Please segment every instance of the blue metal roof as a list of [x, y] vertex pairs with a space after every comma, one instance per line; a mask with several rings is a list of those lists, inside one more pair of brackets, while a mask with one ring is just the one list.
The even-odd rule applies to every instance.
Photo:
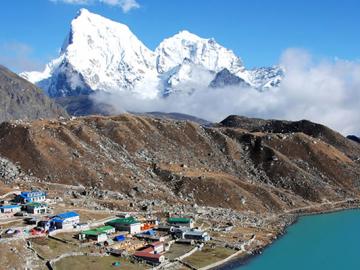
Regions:
[[121, 242], [119, 241], [123, 241], [127, 238], [123, 235], [117, 235], [119, 236], [115, 236], [114, 239], [116, 241]]
[[64, 219], [66, 219], [79, 216], [79, 214], [75, 212], [71, 211], [69, 212], [67, 212], [59, 214], [56, 215], [55, 218]]
[[52, 221], [50, 222], [59, 223], [63, 223], [64, 220], [59, 218], [54, 218], [50, 220]]
[[21, 192], [21, 194], [19, 196], [23, 198], [31, 198], [35, 197], [46, 196], [46, 193], [41, 191], [23, 191], [25, 192]]
[[144, 233], [144, 234], [151, 235], [152, 236], [156, 234], [154, 230], [150, 229], [152, 230], [149, 230], [145, 232]]
[[18, 205], [2, 205], [4, 206], [0, 206], [0, 208], [5, 209], [10, 209], [19, 208], [22, 206]]

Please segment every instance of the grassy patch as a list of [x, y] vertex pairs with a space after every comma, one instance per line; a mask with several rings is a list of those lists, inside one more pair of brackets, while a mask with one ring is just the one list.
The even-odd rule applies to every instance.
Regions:
[[[98, 269], [105, 270], [121, 269], [132, 270], [142, 270], [150, 268], [141, 264], [134, 264], [124, 259], [111, 256], [98, 257], [88, 256], [75, 256], [73, 257], [68, 257], [63, 259], [59, 261], [55, 264], [55, 270], [70, 270], [68, 269], [76, 270], [84, 270], [82, 269], [91, 270], [100, 270]], [[120, 262], [120, 267], [113, 266], [113, 262]]]
[[176, 244], [171, 245], [171, 247], [169, 251], [165, 253], [165, 257], [171, 260], [183, 255], [188, 252], [195, 247], [185, 244], [178, 244], [174, 243]]
[[70, 243], [79, 244], [78, 235], [78, 233], [59, 233], [55, 235], [55, 237], [69, 242]]
[[231, 249], [220, 247], [211, 248], [206, 246], [200, 251], [197, 251], [192, 255], [184, 259], [183, 261], [191, 265], [196, 268], [198, 268], [203, 267], [216, 262], [222, 260], [235, 253], [235, 251]]
[[31, 241], [33, 248], [43, 257], [47, 259], [50, 259], [55, 258], [60, 255], [67, 252], [76, 251], [80, 251], [78, 247], [74, 245], [62, 243], [62, 242], [48, 238], [35, 238], [31, 240]]

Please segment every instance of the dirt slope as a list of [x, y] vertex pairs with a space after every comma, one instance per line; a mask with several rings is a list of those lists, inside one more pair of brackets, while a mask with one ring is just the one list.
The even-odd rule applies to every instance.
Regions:
[[94, 116], [61, 121], [53, 120], [38, 120], [27, 123], [3, 123], [0, 127], [0, 155], [20, 165], [23, 171], [30, 172], [44, 181], [82, 186], [114, 191], [131, 197], [160, 199], [168, 201], [232, 208], [237, 210], [266, 211], [277, 212], [310, 204], [314, 202], [332, 201], [358, 196], [360, 179], [360, 146], [328, 128], [308, 122], [304, 123], [278, 121], [273, 125], [256, 119], [247, 119], [239, 117], [236, 124], [230, 124], [226, 121], [214, 127], [204, 127], [192, 122], [125, 114], [120, 116], [106, 117]]

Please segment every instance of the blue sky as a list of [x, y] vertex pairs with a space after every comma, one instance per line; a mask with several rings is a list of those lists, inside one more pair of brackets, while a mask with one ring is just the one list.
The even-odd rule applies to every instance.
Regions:
[[[338, 58], [352, 60], [360, 60], [360, 15], [360, 1], [356, 0], [321, 0], [314, 1], [306, 0], [296, 1], [280, 0], [138, 0], [0, 0], [0, 64], [4, 64], [18, 72], [28, 69], [41, 69], [48, 60], [55, 57], [69, 29], [70, 22], [80, 7], [85, 7], [92, 11], [128, 25], [132, 30], [149, 48], [154, 49], [161, 40], [174, 34], [181, 30], [186, 29], [203, 37], [214, 37], [219, 43], [232, 50], [242, 58], [247, 67], [264, 66], [276, 64], [282, 52], [288, 48], [303, 48], [316, 57]], [[136, 5], [130, 6], [124, 11], [120, 5], [129, 1]], [[63, 2], [84, 2], [79, 4], [72, 4]]]

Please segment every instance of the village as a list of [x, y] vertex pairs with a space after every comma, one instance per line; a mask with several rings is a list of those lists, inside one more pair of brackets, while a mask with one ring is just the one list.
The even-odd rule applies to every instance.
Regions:
[[[195, 219], [195, 215], [184, 215], [180, 213], [150, 212], [101, 211], [87, 212], [83, 210], [79, 211], [62, 206], [60, 197], [50, 198], [46, 192], [38, 189], [25, 191], [19, 191], [8, 194], [0, 201], [0, 249], [2, 244], [11, 245], [12, 241], [23, 239], [27, 241], [27, 248], [43, 261], [46, 269], [66, 269], [74, 264], [76, 260], [88, 260], [101, 269], [117, 268], [122, 269], [208, 269], [209, 262], [213, 261], [214, 266], [239, 254], [247, 254], [246, 249], [256, 242], [255, 235], [250, 231], [241, 238], [231, 235], [231, 231], [237, 235], [234, 225], [229, 222], [220, 226], [212, 226]], [[232, 238], [234, 245], [227, 241], [226, 237]], [[209, 260], [209, 254], [214, 257]], [[225, 237], [221, 241], [221, 235]]]

